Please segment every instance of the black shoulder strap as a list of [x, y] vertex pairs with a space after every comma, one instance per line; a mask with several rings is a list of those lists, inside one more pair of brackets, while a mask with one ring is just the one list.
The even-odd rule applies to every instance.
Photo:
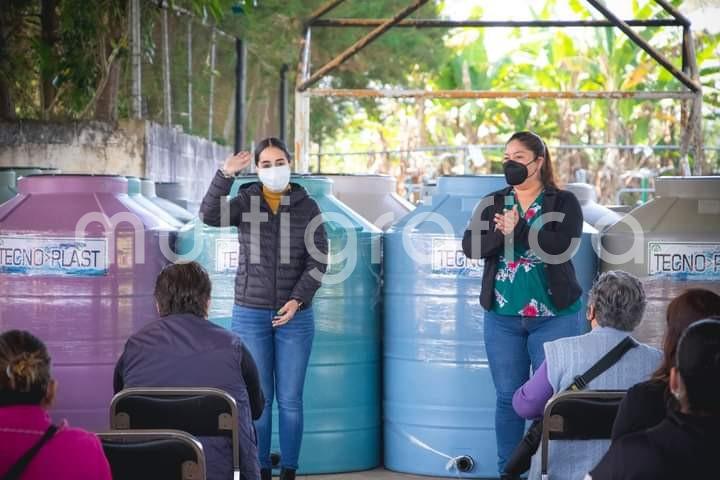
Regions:
[[627, 336], [583, 374], [575, 377], [573, 382], [566, 390], [574, 391], [583, 390], [590, 382], [615, 364], [631, 349], [638, 346], [637, 342], [630, 336]]
[[54, 425], [51, 425], [37, 442], [14, 464], [2, 478], [2, 480], [19, 480], [33, 459], [40, 450], [54, 435], [57, 431], [58, 427]]

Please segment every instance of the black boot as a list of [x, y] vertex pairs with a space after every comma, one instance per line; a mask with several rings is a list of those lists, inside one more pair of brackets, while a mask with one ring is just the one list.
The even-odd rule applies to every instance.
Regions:
[[280, 480], [295, 480], [296, 476], [296, 470], [294, 469], [286, 469], [284, 467], [281, 471], [280, 476]]
[[261, 480], [272, 480], [272, 470], [270, 469], [261, 469], [260, 472], [261, 476]]

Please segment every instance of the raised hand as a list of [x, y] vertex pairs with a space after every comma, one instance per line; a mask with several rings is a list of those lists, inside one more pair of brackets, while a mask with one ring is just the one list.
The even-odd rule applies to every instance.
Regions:
[[229, 157], [225, 160], [224, 165], [222, 170], [228, 175], [235, 175], [239, 172], [247, 167], [250, 163], [252, 159], [252, 155], [249, 152], [243, 151]]

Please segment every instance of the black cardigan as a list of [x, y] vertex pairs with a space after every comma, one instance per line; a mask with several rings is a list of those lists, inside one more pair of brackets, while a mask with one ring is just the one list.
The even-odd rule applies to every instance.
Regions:
[[672, 411], [668, 411], [666, 418], [658, 425], [650, 429], [628, 435], [614, 442], [604, 457], [590, 473], [592, 480], [706, 480], [718, 478], [718, 463], [717, 456], [720, 449], [720, 438], [717, 433], [720, 428], [720, 419], [716, 416], [699, 416], [687, 415]]
[[642, 431], [656, 426], [665, 418], [667, 410], [671, 405], [672, 398], [668, 393], [667, 383], [659, 380], [651, 380], [637, 384], [629, 389], [620, 405], [613, 425], [612, 434], [613, 442], [626, 434]]
[[[468, 258], [484, 258], [484, 268], [480, 303], [487, 311], [492, 307], [494, 286], [500, 256], [504, 250], [505, 237], [495, 226], [493, 220], [495, 213], [503, 213], [505, 206], [505, 197], [511, 194], [512, 187], [507, 187], [490, 194], [478, 204], [464, 233], [462, 243], [463, 251]], [[547, 254], [558, 255], [571, 249], [572, 242], [576, 240], [578, 247], [583, 225], [583, 217], [580, 205], [574, 194], [547, 186], [543, 199], [541, 214], [556, 212], [565, 214], [561, 222], [547, 222], [539, 230], [538, 241], [543, 252], [536, 252], [541, 259]], [[563, 309], [571, 305], [580, 297], [582, 290], [577, 280], [573, 264], [569, 260], [558, 264], [544, 263], [551, 298], [556, 309]], [[528, 248], [530, 227], [521, 217], [509, 242]]]

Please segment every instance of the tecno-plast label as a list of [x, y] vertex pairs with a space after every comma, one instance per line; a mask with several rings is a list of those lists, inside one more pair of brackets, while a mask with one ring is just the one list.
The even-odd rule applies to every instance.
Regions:
[[43, 237], [18, 235], [14, 236], [2, 235], [0, 239], [0, 272], [7, 274], [24, 275], [86, 276], [99, 276], [106, 275], [108, 271], [108, 263], [107, 240], [102, 238]]
[[720, 243], [678, 242], [648, 242], [648, 274], [652, 276], [660, 276], [715, 280], [720, 279]]

